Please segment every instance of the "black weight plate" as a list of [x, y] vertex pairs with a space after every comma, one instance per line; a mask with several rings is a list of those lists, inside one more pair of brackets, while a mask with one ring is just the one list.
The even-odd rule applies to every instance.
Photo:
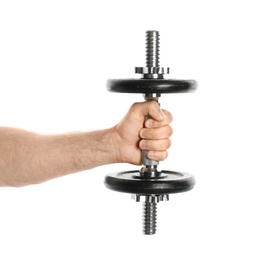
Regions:
[[194, 177], [187, 173], [183, 173], [163, 170], [161, 173], [165, 178], [155, 178], [151, 179], [137, 178], [139, 171], [131, 171], [119, 172], [110, 174], [105, 177], [105, 186], [110, 189], [115, 191], [128, 193], [145, 195], [152, 194], [166, 194], [182, 192], [189, 191], [194, 187], [196, 182]]
[[163, 79], [109, 79], [107, 82], [107, 87], [108, 91], [114, 92], [125, 93], [144, 93], [142, 94], [149, 93], [179, 93], [190, 92], [195, 90], [197, 86], [197, 82], [193, 80], [183, 80]]

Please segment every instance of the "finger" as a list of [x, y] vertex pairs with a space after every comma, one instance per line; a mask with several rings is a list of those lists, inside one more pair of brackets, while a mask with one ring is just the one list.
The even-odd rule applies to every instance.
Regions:
[[171, 143], [170, 139], [152, 140], [146, 140], [144, 139], [140, 141], [139, 144], [140, 149], [144, 150], [153, 151], [161, 151], [166, 150], [171, 147]]
[[160, 121], [155, 120], [152, 118], [147, 119], [145, 123], [145, 127], [149, 128], [153, 128], [160, 127], [170, 124], [173, 120], [173, 116], [172, 115], [169, 111], [165, 110], [162, 110], [165, 116], [166, 117], [162, 120]]
[[165, 160], [168, 156], [168, 152], [166, 151], [148, 151], [147, 153], [147, 157], [152, 160], [161, 161]]
[[173, 134], [173, 130], [171, 126], [169, 125], [167, 125], [162, 127], [156, 128], [145, 128], [141, 129], [140, 134], [140, 138], [145, 139], [151, 140], [166, 139], [168, 138]]

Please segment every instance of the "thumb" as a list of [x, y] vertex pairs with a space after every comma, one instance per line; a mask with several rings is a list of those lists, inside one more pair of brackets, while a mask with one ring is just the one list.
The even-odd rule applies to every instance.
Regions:
[[159, 102], [153, 101], [148, 101], [141, 103], [143, 105], [140, 108], [140, 113], [142, 117], [144, 117], [148, 116], [152, 118], [157, 121], [163, 121], [165, 119], [165, 115], [163, 111], [160, 107], [158, 103]]

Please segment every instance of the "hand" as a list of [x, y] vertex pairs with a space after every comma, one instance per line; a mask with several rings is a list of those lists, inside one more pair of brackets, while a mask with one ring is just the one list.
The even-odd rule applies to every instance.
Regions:
[[[117, 162], [129, 163], [138, 165], [141, 164], [141, 150], [148, 150], [147, 155], [149, 159], [160, 161], [164, 160], [168, 154], [167, 150], [171, 144], [170, 139], [169, 139], [173, 132], [171, 126], [169, 125], [172, 121], [172, 116], [170, 112], [161, 109], [156, 101], [146, 101], [148, 102], [134, 103], [124, 118], [114, 127], [115, 139], [115, 147], [113, 148], [116, 154]], [[145, 121], [144, 117], [149, 116], [150, 118]]]

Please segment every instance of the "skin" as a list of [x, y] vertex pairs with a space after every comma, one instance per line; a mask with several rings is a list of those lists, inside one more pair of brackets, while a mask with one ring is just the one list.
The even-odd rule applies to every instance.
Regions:
[[[172, 129], [170, 125], [172, 121], [172, 116], [170, 112], [160, 109], [159, 105], [154, 101], [138, 103], [133, 104], [126, 115], [118, 124], [111, 128], [97, 131], [68, 133], [55, 135], [43, 135], [15, 128], [0, 127], [0, 187], [20, 187], [44, 182], [55, 178], [82, 171], [91, 169], [102, 165], [116, 163], [128, 163], [137, 165], [141, 165], [141, 149], [148, 150], [147, 157], [151, 159], [161, 161], [165, 159], [168, 154], [167, 149], [171, 146], [170, 137], [172, 134]], [[144, 122], [144, 117], [148, 115], [151, 118]]]

